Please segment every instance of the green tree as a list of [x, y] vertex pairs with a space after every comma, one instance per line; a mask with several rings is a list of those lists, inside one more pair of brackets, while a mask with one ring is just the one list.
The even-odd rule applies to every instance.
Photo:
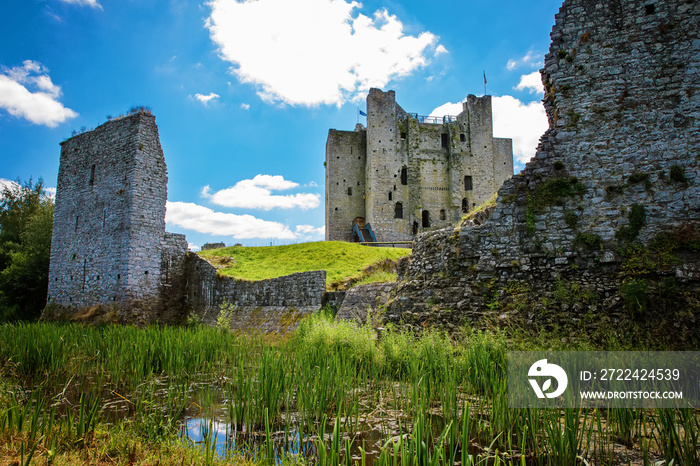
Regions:
[[38, 318], [46, 302], [54, 205], [53, 201], [46, 193], [42, 178], [35, 183], [30, 181], [5, 184], [0, 195], [0, 320], [32, 320]]

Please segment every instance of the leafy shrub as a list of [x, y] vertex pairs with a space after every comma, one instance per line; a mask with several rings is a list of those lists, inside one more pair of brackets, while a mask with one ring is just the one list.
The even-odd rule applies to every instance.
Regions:
[[548, 179], [545, 183], [538, 186], [528, 197], [528, 206], [537, 210], [549, 205], [554, 205], [563, 198], [578, 195], [582, 195], [586, 193], [587, 189], [584, 184], [574, 177], [563, 177], [559, 176]]
[[636, 172], [628, 177], [628, 182], [631, 184], [644, 184], [645, 189], [647, 190], [651, 189], [652, 186], [649, 174], [638, 172]]
[[219, 330], [224, 331], [229, 331], [231, 327], [231, 323], [235, 312], [237, 308], [236, 304], [229, 301], [225, 299], [220, 306], [220, 311], [216, 322], [216, 326]]
[[628, 216], [629, 223], [626, 227], [621, 227], [616, 233], [616, 237], [621, 240], [632, 241], [636, 239], [646, 222], [646, 209], [640, 204], [634, 203]]
[[601, 249], [603, 244], [602, 238], [599, 235], [587, 233], [578, 233], [575, 238], [573, 243], [574, 247], [583, 247], [587, 249], [594, 250]]
[[670, 173], [669, 175], [672, 182], [684, 184], [684, 185], [688, 183], [688, 180], [686, 176], [683, 168], [679, 165], [673, 165], [670, 169]]
[[626, 309], [634, 316], [638, 317], [644, 314], [647, 308], [647, 290], [648, 288], [646, 280], [641, 278], [637, 279], [632, 278], [624, 281], [620, 286], [620, 294]]

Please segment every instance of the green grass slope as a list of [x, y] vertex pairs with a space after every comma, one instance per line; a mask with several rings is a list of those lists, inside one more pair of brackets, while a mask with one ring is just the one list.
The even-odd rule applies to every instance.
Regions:
[[410, 249], [360, 246], [360, 244], [335, 241], [323, 241], [281, 246], [259, 247], [249, 247], [237, 246], [205, 251], [198, 253], [216, 266], [223, 267], [218, 270], [220, 274], [248, 280], [258, 280], [272, 278], [305, 271], [326, 270], [328, 286], [350, 279], [361, 278], [366, 267], [387, 259], [396, 260], [411, 253]]

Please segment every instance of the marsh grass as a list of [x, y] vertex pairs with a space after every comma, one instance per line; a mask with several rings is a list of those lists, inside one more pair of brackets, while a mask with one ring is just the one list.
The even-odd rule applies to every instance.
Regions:
[[[0, 457], [22, 464], [328, 464], [433, 465], [459, 462], [463, 465], [511, 465], [610, 464], [620, 461], [620, 448], [644, 458], [648, 465], [663, 460], [687, 466], [698, 463], [698, 416], [691, 410], [565, 410], [509, 409], [507, 402], [507, 349], [511, 344], [500, 334], [466, 331], [457, 340], [439, 332], [405, 333], [390, 327], [380, 332], [370, 324], [363, 326], [334, 321], [323, 313], [303, 321], [294, 335], [275, 342], [200, 326], [185, 328], [86, 327], [77, 325], [30, 324], [0, 326]], [[185, 419], [205, 416], [204, 437], [195, 442], [180, 435]], [[223, 422], [234, 437], [222, 447], [213, 431]]]

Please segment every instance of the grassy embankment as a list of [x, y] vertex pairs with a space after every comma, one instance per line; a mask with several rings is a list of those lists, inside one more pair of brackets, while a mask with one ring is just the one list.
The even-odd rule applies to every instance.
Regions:
[[[133, 327], [30, 324], [0, 326], [0, 465], [148, 464], [153, 465], [210, 464], [270, 464], [274, 457], [283, 464], [352, 464], [353, 458], [360, 464], [401, 465], [473, 464], [496, 465], [652, 464], [662, 460], [678, 465], [698, 465], [699, 416], [691, 410], [574, 409], [566, 410], [508, 409], [507, 397], [507, 351], [513, 349], [548, 349], [554, 338], [536, 342], [508, 342], [501, 334], [466, 331], [453, 339], [437, 333], [426, 333], [419, 337], [389, 328], [379, 339], [371, 326], [358, 327], [319, 315], [304, 321], [298, 330], [286, 340], [273, 342], [201, 326], [139, 329]], [[205, 434], [199, 444], [180, 438], [181, 421], [192, 416], [203, 418]], [[216, 456], [216, 419], [236, 431], [224, 456]]]
[[327, 288], [332, 289], [341, 289], [350, 284], [396, 280], [396, 274], [388, 270], [387, 260], [395, 261], [399, 258], [410, 254], [411, 250], [403, 248], [369, 247], [354, 243], [335, 241], [324, 241], [281, 246], [259, 247], [247, 247], [237, 246], [205, 251], [198, 253], [219, 268], [219, 274], [247, 280], [258, 280], [272, 278], [304, 271], [327, 270]]

